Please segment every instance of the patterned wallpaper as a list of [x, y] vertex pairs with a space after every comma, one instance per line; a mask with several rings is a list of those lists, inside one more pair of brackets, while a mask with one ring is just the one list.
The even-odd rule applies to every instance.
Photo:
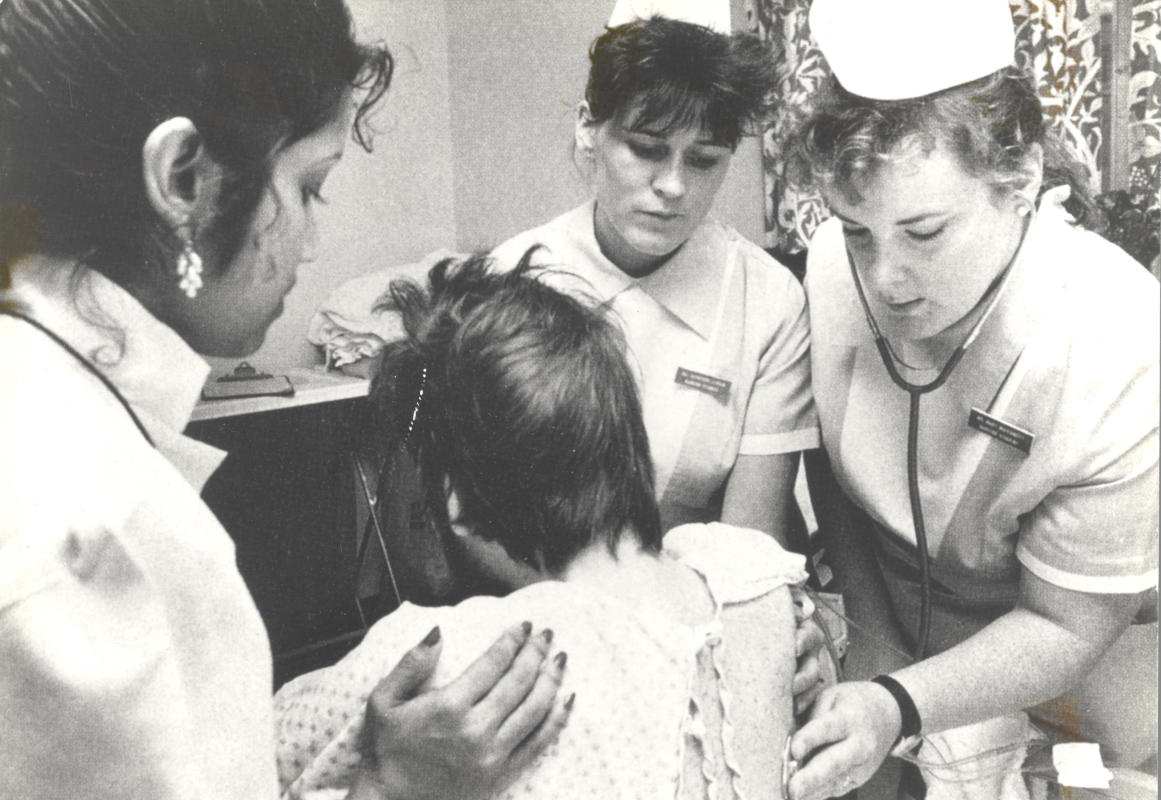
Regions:
[[[1094, 189], [1101, 188], [1102, 148], [1107, 137], [1102, 125], [1102, 59], [1108, 56], [1098, 3], [1092, 0], [1009, 0], [1017, 32], [1017, 64], [1036, 78], [1046, 111], [1060, 135], [1068, 141], [1092, 173]], [[1121, 243], [1144, 263], [1156, 257], [1158, 220], [1161, 216], [1161, 17], [1161, 0], [1114, 0], [1132, 3], [1132, 48], [1128, 86], [1130, 115], [1128, 127], [1131, 166], [1128, 184], [1100, 198], [1110, 214], [1110, 239], [1144, 237], [1148, 241]], [[784, 69], [777, 91], [783, 104], [792, 107], [802, 103], [827, 75], [827, 67], [810, 37], [807, 16], [811, 0], [751, 0], [750, 12], [760, 34], [780, 51]], [[781, 181], [781, 144], [786, 134], [786, 121], [778, 120], [765, 131], [763, 144], [766, 179], [766, 246], [787, 253], [801, 252], [817, 225], [829, 215], [818, 195], [797, 193]]]

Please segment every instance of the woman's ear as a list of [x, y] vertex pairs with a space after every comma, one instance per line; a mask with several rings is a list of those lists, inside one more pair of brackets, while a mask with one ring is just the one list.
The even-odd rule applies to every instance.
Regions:
[[582, 101], [578, 107], [575, 128], [575, 150], [578, 156], [586, 163], [590, 163], [594, 157], [596, 135], [598, 123], [594, 122], [587, 102]]
[[1030, 208], [1035, 208], [1043, 179], [1043, 149], [1039, 143], [1033, 143], [1028, 147], [1022, 168], [1022, 182], [1016, 189], [1016, 200], [1019, 205], [1027, 204]]
[[207, 152], [200, 133], [192, 121], [184, 117], [175, 117], [162, 122], [151, 131], [142, 148], [143, 175], [146, 194], [153, 209], [172, 228], [196, 223], [212, 214], [221, 175], [221, 168]]

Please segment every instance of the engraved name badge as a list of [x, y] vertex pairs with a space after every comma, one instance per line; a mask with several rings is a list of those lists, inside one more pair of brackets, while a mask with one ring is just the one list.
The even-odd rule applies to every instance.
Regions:
[[731, 385], [728, 381], [681, 367], [678, 367], [675, 379], [675, 383], [689, 387], [722, 400], [728, 397]]
[[973, 428], [1023, 452], [1029, 454], [1035, 435], [1031, 432], [993, 416], [977, 408], [972, 408], [969, 415], [968, 426]]

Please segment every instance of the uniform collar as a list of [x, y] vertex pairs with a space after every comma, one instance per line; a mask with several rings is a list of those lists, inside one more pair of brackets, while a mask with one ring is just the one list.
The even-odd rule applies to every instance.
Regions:
[[641, 287], [662, 305], [703, 338], [708, 340], [712, 333], [720, 294], [725, 290], [723, 276], [728, 265], [727, 236], [725, 229], [715, 221], [707, 221], [699, 225], [690, 238], [670, 258], [661, 268], [638, 281]]
[[225, 457], [225, 453], [182, 435], [211, 367], [172, 330], [157, 320], [128, 292], [95, 271], [79, 267], [74, 270], [33, 261], [19, 264], [12, 270], [11, 288], [4, 297], [69, 343], [112, 382], [132, 406], [160, 450], [196, 488], [200, 488]]
[[1063, 209], [1046, 202], [1033, 216], [1011, 269], [1012, 273], [991, 317], [983, 326], [977, 338], [966, 350], [963, 359], [949, 381], [949, 385], [961, 399], [966, 411], [973, 407], [986, 409], [992, 402], [1044, 315], [1058, 304], [1051, 294], [1054, 284], [1049, 273], [1054, 262], [1050, 249], [1062, 226], [1068, 224], [1063, 217]]
[[688, 327], [705, 339], [711, 336], [720, 293], [724, 290], [722, 276], [727, 268], [726, 247], [728, 237], [723, 227], [714, 221], [703, 222], [686, 242], [658, 269], [643, 278], [635, 279], [623, 272], [602, 253], [596, 240], [594, 223], [595, 201], [591, 201], [570, 213], [569, 227], [581, 237], [580, 248], [596, 268], [590, 282], [602, 302], [607, 302], [621, 292], [633, 286], [640, 288]]

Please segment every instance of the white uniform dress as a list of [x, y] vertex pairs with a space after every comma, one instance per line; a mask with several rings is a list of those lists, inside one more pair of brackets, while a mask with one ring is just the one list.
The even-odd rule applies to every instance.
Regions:
[[225, 454], [181, 435], [209, 368], [173, 331], [157, 322], [122, 289], [91, 272], [71, 300], [68, 275], [18, 268], [2, 300], [46, 325], [92, 360], [127, 399], [157, 446], [151, 445], [110, 390], [50, 338], [21, 319], [0, 317], [0, 586], [0, 797], [245, 800], [276, 797], [271, 704], [271, 660], [265, 630], [235, 565], [233, 543], [198, 494]]
[[[919, 478], [934, 584], [935, 609], [929, 651], [945, 651], [1014, 606], [1022, 566], [1048, 583], [1087, 593], [1137, 593], [1156, 586], [1158, 559], [1159, 294], [1157, 281], [1125, 253], [1098, 236], [1070, 225], [1058, 207], [1048, 203], [1033, 219], [1001, 300], [945, 384], [920, 399]], [[906, 460], [909, 395], [891, 382], [872, 339], [851, 276], [838, 219], [821, 225], [810, 247], [806, 284], [812, 324], [812, 377], [825, 446], [840, 486], [873, 520], [875, 550], [898, 617], [913, 637], [918, 616], [915, 539], [908, 497]], [[1082, 738], [1108, 743], [1110, 716], [1130, 720], [1155, 699], [1156, 625], [1133, 627], [1093, 672], [1089, 684], [1057, 709], [1080, 725]], [[1028, 452], [968, 424], [973, 408], [1034, 435]], [[927, 383], [935, 370], [903, 372], [914, 383]]]
[[655, 470], [656, 490], [665, 529], [683, 522], [718, 520], [724, 483], [738, 455], [776, 455], [818, 447], [818, 427], [810, 391], [808, 325], [802, 289], [789, 271], [733, 229], [708, 219], [660, 269], [638, 280], [626, 275], [600, 252], [593, 229], [593, 200], [546, 224], [513, 237], [492, 252], [499, 265], [511, 268], [531, 245], [544, 245], [534, 262], [568, 273], [554, 283], [560, 288], [583, 293], [609, 308], [626, 335], [630, 362], [637, 377]]

